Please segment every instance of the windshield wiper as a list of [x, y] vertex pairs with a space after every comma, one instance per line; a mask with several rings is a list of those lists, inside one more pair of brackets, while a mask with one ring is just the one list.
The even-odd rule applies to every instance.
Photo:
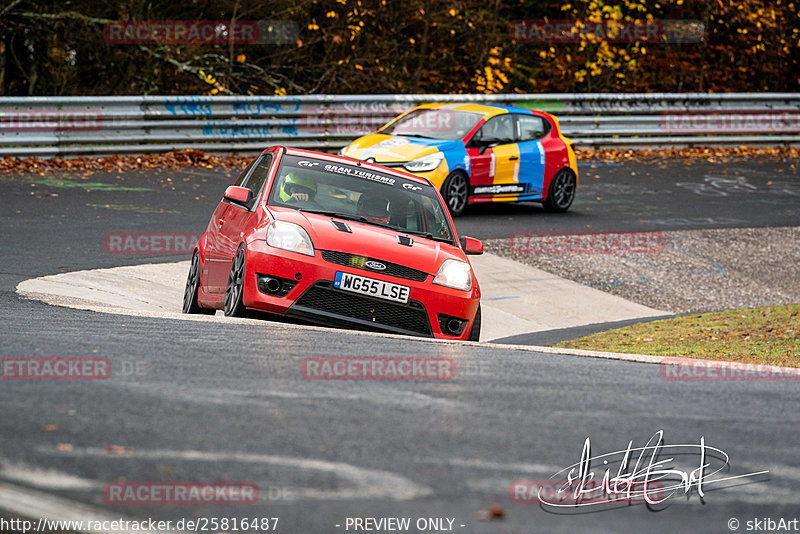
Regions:
[[453, 240], [448, 238], [436, 236], [429, 232], [417, 231], [399, 227], [391, 225], [387, 225], [376, 223], [372, 223], [374, 224], [397, 231], [402, 233], [406, 233], [417, 236], [436, 241], [440, 242], [444, 242], [450, 244], [454, 244]]
[[398, 229], [399, 231], [417, 236], [423, 237], [428, 239], [440, 242], [444, 242], [449, 244], [453, 244], [453, 240], [448, 238], [443, 237], [435, 236], [429, 232], [416, 231], [412, 230], [404, 229]]

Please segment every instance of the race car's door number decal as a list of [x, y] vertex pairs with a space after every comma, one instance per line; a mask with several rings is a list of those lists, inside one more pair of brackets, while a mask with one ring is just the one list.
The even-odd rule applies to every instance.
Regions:
[[356, 293], [368, 295], [384, 299], [403, 303], [407, 303], [410, 290], [409, 287], [369, 278], [342, 272], [337, 272], [334, 281], [334, 287], [340, 289]]

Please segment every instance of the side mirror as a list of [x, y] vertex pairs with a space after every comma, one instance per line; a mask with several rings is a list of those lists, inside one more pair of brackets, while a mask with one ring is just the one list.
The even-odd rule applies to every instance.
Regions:
[[249, 209], [252, 207], [253, 197], [251, 190], [245, 187], [237, 186], [230, 186], [224, 191], [223, 199], [235, 204], [245, 207]]
[[483, 155], [483, 154], [488, 148], [492, 148], [501, 144], [500, 140], [493, 138], [488, 138], [478, 142], [479, 150], [479, 154]]
[[467, 255], [478, 255], [483, 254], [484, 250], [483, 243], [478, 239], [472, 237], [466, 236], [462, 236], [459, 241], [462, 249], [464, 250]]

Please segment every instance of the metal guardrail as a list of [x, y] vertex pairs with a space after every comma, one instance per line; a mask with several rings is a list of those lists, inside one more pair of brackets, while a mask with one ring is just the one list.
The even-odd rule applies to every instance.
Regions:
[[648, 94], [524, 94], [502, 95], [312, 95], [291, 97], [165, 96], [96, 97], [0, 97], [0, 155], [39, 157], [158, 152], [195, 148], [209, 152], [256, 152], [273, 143], [327, 150], [336, 150], [357, 137], [376, 130], [398, 114], [425, 102], [466, 102], [511, 105], [551, 112], [559, 118], [563, 133], [580, 147], [635, 147], [642, 148], [721, 145], [759, 145], [776, 146], [800, 144], [800, 93], [772, 93], [678, 94], [656, 93]]

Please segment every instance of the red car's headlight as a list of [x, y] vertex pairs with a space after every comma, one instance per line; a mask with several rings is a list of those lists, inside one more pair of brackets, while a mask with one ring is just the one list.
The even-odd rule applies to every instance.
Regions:
[[311, 256], [315, 254], [312, 242], [307, 232], [300, 226], [296, 224], [283, 221], [273, 221], [269, 226], [267, 232], [267, 241], [268, 245], [281, 249], [300, 253]]
[[447, 259], [442, 264], [432, 283], [460, 290], [467, 291], [471, 290], [471, 269], [469, 264], [464, 262], [452, 259]]

